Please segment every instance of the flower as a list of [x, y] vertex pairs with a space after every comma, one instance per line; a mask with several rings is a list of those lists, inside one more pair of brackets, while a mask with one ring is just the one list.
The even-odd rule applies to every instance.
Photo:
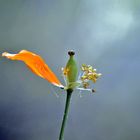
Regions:
[[65, 89], [65, 90], [77, 88], [77, 89], [84, 90], [95, 91], [91, 88], [90, 87], [90, 82], [91, 80], [94, 84], [101, 75], [101, 73], [96, 73], [96, 69], [93, 69], [92, 66], [84, 64], [81, 67], [82, 74], [77, 80], [78, 70], [77, 65], [75, 60], [74, 57], [75, 54], [74, 51], [69, 51], [68, 53], [70, 57], [67, 63], [65, 68], [62, 69], [63, 74], [66, 80], [66, 86], [63, 86], [57, 77], [45, 62], [40, 56], [32, 52], [25, 50], [21, 50], [19, 53], [15, 54], [11, 54], [6, 52], [2, 53], [2, 56], [12, 60], [19, 60], [24, 62], [33, 73], [40, 77], [45, 79], [55, 86]]
[[63, 86], [57, 77], [52, 71], [42, 58], [38, 55], [26, 50], [21, 50], [20, 52], [16, 54], [12, 54], [5, 52], [2, 55], [2, 56], [12, 60], [19, 60], [24, 62], [32, 72], [38, 76], [47, 80], [52, 84], [58, 87], [65, 89], [67, 92], [65, 107], [62, 123], [59, 136], [59, 140], [63, 140], [64, 138], [64, 132], [66, 121], [68, 117], [68, 113], [69, 109], [70, 101], [73, 90], [74, 89], [86, 90], [94, 92], [95, 90], [91, 88], [90, 87], [90, 81], [94, 82], [94, 84], [101, 75], [100, 73], [96, 73], [96, 69], [93, 69], [92, 66], [84, 64], [81, 67], [82, 74], [80, 75], [78, 79], [77, 80], [78, 71], [77, 64], [74, 58], [75, 53], [73, 52], [75, 51], [70, 51], [68, 52], [69, 56], [70, 56], [65, 68], [62, 69], [63, 74], [66, 80], [66, 86]]

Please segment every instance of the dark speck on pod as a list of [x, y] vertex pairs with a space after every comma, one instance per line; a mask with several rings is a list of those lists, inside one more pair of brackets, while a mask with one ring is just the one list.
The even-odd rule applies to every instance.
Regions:
[[92, 89], [92, 93], [96, 92], [95, 89]]

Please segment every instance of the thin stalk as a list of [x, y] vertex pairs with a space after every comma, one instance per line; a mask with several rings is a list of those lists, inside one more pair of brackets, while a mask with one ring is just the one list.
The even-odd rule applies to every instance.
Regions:
[[66, 124], [66, 123], [68, 116], [69, 109], [71, 96], [73, 91], [72, 89], [68, 89], [67, 91], [67, 95], [66, 100], [64, 113], [62, 122], [61, 127], [60, 133], [59, 136], [59, 140], [64, 140], [64, 132]]

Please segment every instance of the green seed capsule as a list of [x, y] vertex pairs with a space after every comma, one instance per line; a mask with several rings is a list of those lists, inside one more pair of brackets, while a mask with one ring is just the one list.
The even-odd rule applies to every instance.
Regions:
[[75, 55], [74, 51], [69, 51], [68, 53], [70, 57], [66, 65], [65, 69], [65, 73], [67, 81], [67, 87], [68, 89], [71, 88], [73, 89], [76, 85], [75, 86], [77, 78], [78, 70], [76, 62], [74, 58], [74, 53]]

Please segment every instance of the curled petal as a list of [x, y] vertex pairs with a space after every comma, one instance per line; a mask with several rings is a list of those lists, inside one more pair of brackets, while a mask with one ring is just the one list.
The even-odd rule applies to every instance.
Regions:
[[59, 87], [63, 87], [63, 86], [60, 82], [56, 76], [44, 61], [40, 56], [35, 54], [31, 52], [26, 50], [23, 50], [21, 51], [17, 54], [12, 54], [5, 52], [1, 55], [9, 59], [14, 60], [18, 60], [22, 61], [30, 68], [32, 72], [41, 77], [47, 80], [54, 85]]

